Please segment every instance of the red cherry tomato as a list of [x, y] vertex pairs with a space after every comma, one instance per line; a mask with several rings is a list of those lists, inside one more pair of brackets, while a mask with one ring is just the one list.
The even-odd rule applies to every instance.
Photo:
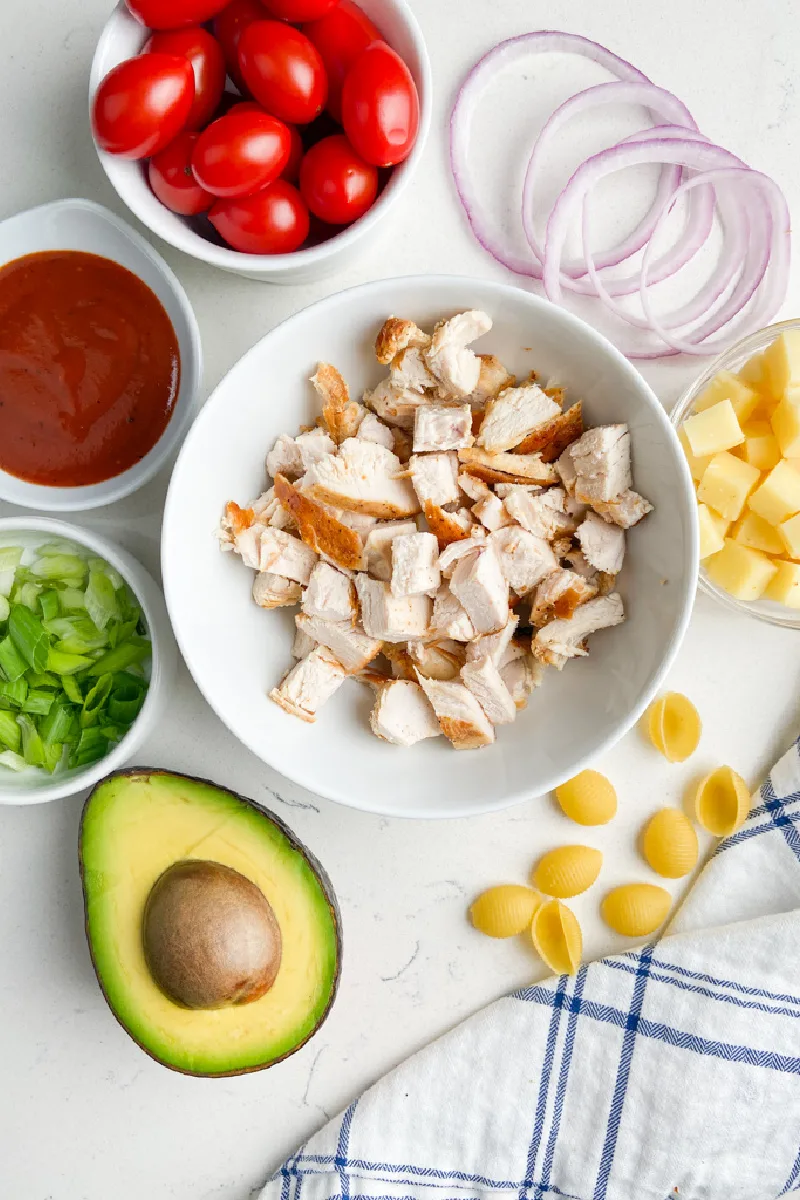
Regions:
[[339, 0], [261, 0], [262, 5], [272, 17], [294, 23], [315, 20], [322, 17], [336, 6]]
[[279, 254], [290, 253], [298, 249], [306, 239], [309, 229], [309, 213], [298, 190], [285, 180], [277, 180], [262, 191], [250, 197], [218, 201], [209, 212], [209, 219], [223, 239], [235, 249], [245, 253], [262, 254]]
[[145, 46], [145, 52], [156, 52], [184, 56], [189, 60], [194, 74], [195, 96], [186, 126], [190, 130], [202, 129], [212, 117], [221, 99], [225, 82], [226, 68], [222, 48], [215, 38], [200, 25], [178, 30], [155, 33]]
[[192, 155], [191, 165], [196, 181], [207, 191], [218, 197], [229, 198], [253, 195], [277, 178], [288, 161], [291, 145], [290, 131], [282, 122], [264, 112], [240, 111], [216, 119], [200, 134]]
[[308, 151], [303, 160], [300, 173], [300, 188], [302, 196], [312, 213], [328, 224], [343, 225], [351, 223], [366, 213], [375, 201], [378, 187], [378, 169], [358, 156], [344, 135], [336, 135], [320, 141]]
[[369, 162], [386, 167], [402, 162], [410, 153], [416, 140], [419, 126], [419, 102], [416, 86], [406, 64], [389, 46], [381, 41], [371, 45], [361, 53], [346, 76], [342, 93], [342, 120], [345, 132], [358, 153]]
[[146, 26], [153, 30], [170, 30], [203, 23], [213, 17], [223, 9], [228, 0], [125, 0], [130, 12]]
[[342, 0], [324, 17], [303, 26], [302, 30], [317, 48], [323, 60], [327, 72], [329, 88], [327, 107], [336, 120], [341, 121], [341, 93], [345, 77], [358, 56], [371, 42], [381, 39], [381, 34], [364, 12], [351, 0]]
[[287, 122], [303, 125], [313, 120], [324, 107], [327, 96], [327, 78], [323, 62], [318, 52], [306, 36], [292, 26], [276, 21], [265, 20], [252, 23], [244, 29], [239, 42], [239, 62], [246, 85], [254, 97], [265, 109]]
[[281, 173], [281, 177], [295, 184], [299, 178], [300, 168], [304, 153], [304, 145], [300, 134], [295, 125], [288, 126], [291, 140], [289, 158]]
[[167, 147], [151, 158], [148, 167], [148, 175], [151, 188], [158, 199], [172, 211], [186, 216], [199, 214], [208, 210], [217, 198], [202, 188], [197, 182], [191, 170], [191, 156], [199, 135], [192, 132], [185, 132], [178, 135]]
[[98, 146], [109, 153], [132, 159], [149, 157], [165, 147], [184, 128], [193, 104], [194, 94], [194, 78], [191, 64], [185, 57], [153, 53], [123, 61], [101, 81], [92, 105], [92, 131]]
[[239, 40], [244, 29], [255, 20], [264, 20], [265, 12], [258, 0], [234, 0], [215, 17], [212, 32], [222, 47], [229, 75], [240, 90], [244, 91], [245, 87], [239, 66], [238, 51]]

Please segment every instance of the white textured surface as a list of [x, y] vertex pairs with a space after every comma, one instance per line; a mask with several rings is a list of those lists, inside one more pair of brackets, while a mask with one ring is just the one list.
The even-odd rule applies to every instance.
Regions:
[[[278, 1160], [387, 1067], [491, 998], [543, 974], [524, 946], [483, 940], [463, 923], [467, 898], [491, 881], [523, 879], [536, 853], [579, 832], [556, 814], [549, 799], [535, 799], [503, 815], [458, 823], [392, 823], [321, 803], [276, 780], [229, 736], [207, 710], [184, 671], [169, 721], [147, 747], [146, 762], [213, 776], [275, 807], [322, 858], [338, 890], [345, 926], [345, 966], [340, 998], [325, 1028], [302, 1053], [270, 1072], [224, 1081], [183, 1080], [148, 1061], [117, 1027], [95, 986], [83, 937], [76, 861], [78, 799], [35, 810], [0, 810], [0, 1196], [24, 1200], [243, 1200]], [[686, 101], [705, 132], [779, 179], [795, 212], [799, 205], [800, 102], [791, 50], [797, 27], [794, 1], [684, 0], [647, 10], [632, 1], [551, 0], [545, 11], [510, 0], [461, 0], [456, 18], [451, 0], [417, 0], [414, 4], [430, 46], [439, 108], [425, 166], [384, 246], [343, 277], [307, 288], [275, 289], [213, 272], [161, 247], [195, 304], [207, 355], [206, 394], [240, 354], [277, 321], [317, 297], [377, 275], [436, 270], [503, 278], [471, 241], [456, 210], [444, 153], [443, 116], [464, 69], [495, 40], [540, 22], [581, 32], [606, 43]], [[687, 768], [667, 766], [633, 734], [599, 764], [616, 782], [622, 803], [618, 820], [590, 839], [608, 852], [605, 883], [649, 876], [634, 856], [633, 833], [653, 808], [679, 798], [688, 780], [705, 767], [727, 760], [754, 783], [795, 731], [800, 662], [796, 635], [739, 618], [702, 599], [669, 685], [692, 695], [707, 722], [701, 751]], [[92, 151], [85, 114], [86, 80], [93, 47], [108, 8], [104, 0], [28, 0], [0, 6], [0, 144], [3, 148], [2, 215], [63, 195], [84, 194], [121, 211]], [[165, 473], [143, 493], [85, 522], [120, 541], [155, 572], [159, 515], [167, 480]], [[694, 372], [681, 363], [645, 369], [665, 402], [670, 404]], [[596, 897], [577, 903], [591, 956], [619, 946], [596, 921]], [[785, 316], [800, 309], [798, 274]]]

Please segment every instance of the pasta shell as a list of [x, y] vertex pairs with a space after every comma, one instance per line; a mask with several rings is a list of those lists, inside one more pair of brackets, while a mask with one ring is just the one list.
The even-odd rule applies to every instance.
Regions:
[[699, 852], [697, 835], [691, 822], [685, 814], [676, 808], [663, 808], [654, 814], [645, 827], [642, 836], [642, 851], [647, 862], [655, 872], [667, 878], [679, 878], [689, 873], [696, 865]]
[[538, 909], [533, 919], [531, 930], [531, 935], [534, 947], [547, 966], [556, 974], [574, 974], [580, 964], [582, 952], [582, 932], [576, 917], [569, 908], [558, 900], [551, 900], [543, 903]]
[[601, 914], [606, 923], [616, 932], [625, 936], [636, 937], [643, 937], [651, 934], [662, 925], [669, 911], [672, 901], [671, 893], [656, 885], [640, 883], [619, 886], [608, 893], [604, 898], [601, 905]]
[[722, 766], [703, 779], [698, 786], [695, 799], [695, 811], [699, 825], [717, 837], [726, 837], [736, 831], [744, 822], [751, 808], [751, 797], [744, 779], [727, 766]]
[[532, 881], [535, 887], [546, 895], [563, 899], [576, 896], [586, 891], [597, 880], [602, 864], [602, 853], [592, 847], [581, 845], [567, 845], [555, 849], [547, 853], [540, 859], [533, 872]]
[[565, 815], [577, 823], [586, 826], [602, 825], [607, 823], [615, 816], [617, 809], [617, 798], [615, 789], [606, 777], [594, 770], [585, 770], [556, 789], [556, 796]]
[[542, 897], [530, 888], [520, 885], [502, 885], [487, 890], [476, 899], [469, 910], [470, 917], [473, 925], [478, 931], [495, 938], [507, 938], [521, 933], [529, 927], [537, 909], [542, 902]]
[[669, 762], [682, 762], [689, 758], [696, 749], [702, 733], [702, 723], [694, 705], [682, 693], [669, 693], [657, 700], [651, 705], [647, 715], [647, 726], [650, 740]]

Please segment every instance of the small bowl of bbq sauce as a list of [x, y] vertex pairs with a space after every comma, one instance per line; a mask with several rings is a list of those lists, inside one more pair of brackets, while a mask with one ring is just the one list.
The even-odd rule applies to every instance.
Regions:
[[185, 292], [166, 263], [139, 234], [105, 208], [83, 199], [68, 199], [41, 206], [0, 222], [0, 498], [21, 506], [50, 511], [71, 511], [107, 505], [133, 492], [151, 478], [178, 448], [191, 421], [202, 372], [202, 353], [198, 326]]

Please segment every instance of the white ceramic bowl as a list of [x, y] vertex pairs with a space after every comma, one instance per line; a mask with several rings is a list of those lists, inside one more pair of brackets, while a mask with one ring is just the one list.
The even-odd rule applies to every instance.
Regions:
[[72, 250], [93, 253], [117, 262], [143, 280], [157, 296], [169, 316], [178, 340], [181, 362], [180, 389], [172, 416], [160, 440], [143, 459], [122, 473], [100, 483], [77, 487], [50, 487], [24, 481], [0, 469], [0, 498], [24, 507], [57, 512], [66, 512], [103, 506], [127, 496], [148, 481], [178, 447], [190, 423], [202, 373], [202, 352], [198, 325], [184, 289], [161, 256], [128, 225], [102, 206], [83, 199], [65, 199], [34, 208], [0, 222], [0, 266], [27, 254], [50, 250]]
[[[315, 792], [354, 807], [395, 816], [456, 817], [498, 809], [557, 786], [609, 747], [634, 724], [654, 695], [677, 651], [689, 618], [697, 577], [697, 532], [692, 484], [680, 445], [660, 404], [638, 373], [607, 341], [572, 315], [514, 287], [463, 278], [434, 276], [387, 280], [355, 288], [315, 304], [272, 331], [238, 363], [209, 400], [186, 439], [169, 487], [163, 528], [162, 567], [168, 608], [185, 661], [210, 705], [247, 747], [278, 771]], [[355, 395], [382, 376], [372, 349], [376, 333], [387, 314], [407, 315], [423, 325], [473, 305], [490, 313], [496, 325], [477, 347], [496, 354], [519, 376], [536, 367], [544, 376], [557, 375], [573, 397], [583, 397], [587, 424], [627, 421], [633, 437], [636, 483], [655, 505], [655, 511], [629, 535], [628, 558], [619, 582], [630, 618], [621, 626], [595, 637], [589, 658], [571, 662], [562, 674], [552, 670], [514, 725], [500, 729], [494, 747], [458, 754], [441, 738], [404, 750], [382, 743], [368, 730], [371, 690], [355, 682], [346, 683], [310, 726], [287, 715], [266, 696], [292, 663], [293, 610], [264, 613], [251, 600], [252, 573], [235, 556], [221, 554], [214, 534], [226, 501], [246, 502], [264, 488], [264, 455], [278, 435], [313, 421], [318, 412], [308, 379], [320, 358], [338, 366]]]
[[[283, 255], [248, 255], [215, 243], [200, 235], [187, 220], [164, 207], [150, 190], [144, 166], [97, 150], [101, 164], [121, 199], [147, 227], [177, 249], [218, 268], [268, 282], [294, 284], [320, 279], [350, 265], [377, 237], [417, 169], [431, 123], [432, 95], [430, 62], [419, 25], [405, 0], [359, 0], [360, 5], [407, 64], [418, 88], [420, 100], [419, 136], [409, 158], [392, 172], [391, 179], [372, 208], [361, 219], [321, 245]], [[101, 80], [116, 65], [140, 51], [149, 35], [120, 1], [101, 34], [91, 68], [89, 95], [90, 106]]]
[[164, 713], [169, 692], [174, 683], [177, 661], [176, 649], [162, 595], [152, 577], [128, 552], [99, 536], [77, 526], [46, 518], [0, 518], [0, 546], [19, 544], [34, 547], [57, 538], [72, 541], [104, 559], [120, 573], [139, 600], [152, 644], [150, 685], [142, 708], [127, 734], [103, 759], [87, 768], [61, 772], [53, 776], [34, 768], [17, 773], [0, 767], [0, 805], [31, 805], [59, 799], [91, 787], [108, 773], [120, 768], [133, 757]]

